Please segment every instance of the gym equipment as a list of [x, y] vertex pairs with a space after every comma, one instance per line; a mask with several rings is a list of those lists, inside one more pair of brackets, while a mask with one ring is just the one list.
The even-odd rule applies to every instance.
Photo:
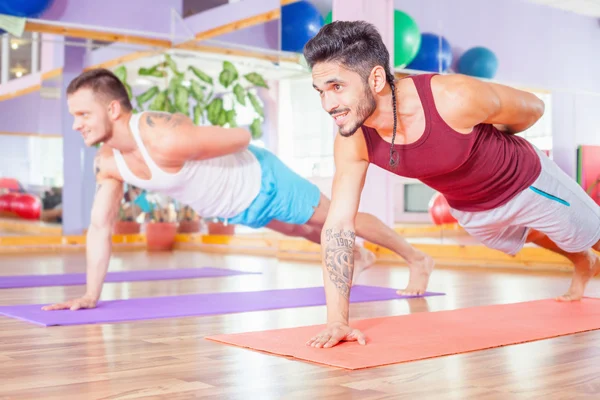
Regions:
[[450, 213], [450, 207], [447, 201], [444, 196], [440, 193], [436, 193], [431, 199], [429, 205], [429, 214], [433, 223], [437, 225], [440, 225], [453, 223], [457, 223], [457, 221]]
[[498, 60], [495, 54], [487, 48], [483, 47], [475, 47], [468, 50], [459, 58], [457, 66], [457, 71], [463, 74], [481, 78], [492, 79], [496, 74], [498, 67]]
[[286, 5], [281, 8], [282, 50], [292, 52], [301, 52], [308, 41], [317, 34], [323, 25], [323, 18], [317, 8], [308, 1], [303, 0]]
[[448, 70], [452, 63], [453, 56], [450, 43], [442, 36], [432, 33], [423, 33], [421, 36], [421, 40], [420, 47], [416, 56], [406, 68], [416, 70], [442, 73]]

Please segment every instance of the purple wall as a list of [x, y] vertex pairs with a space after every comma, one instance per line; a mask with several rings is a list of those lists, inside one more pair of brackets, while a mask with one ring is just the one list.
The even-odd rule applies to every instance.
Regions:
[[547, 87], [600, 91], [600, 81], [593, 76], [600, 66], [600, 53], [593, 51], [600, 39], [600, 30], [597, 19], [519, 0], [453, 0], [449, 1], [427, 0], [414, 1], [408, 0], [395, 0], [395, 7], [409, 14], [414, 18], [422, 32], [434, 32], [443, 34], [452, 45], [463, 51], [474, 46], [485, 46], [494, 51], [499, 60], [499, 67], [496, 79], [500, 81]]
[[[235, 3], [232, 3], [216, 7], [199, 14], [193, 15], [185, 19], [186, 26], [193, 32], [203, 32], [229, 23], [265, 13], [276, 9], [280, 7], [280, 0], [246, 0]], [[254, 32], [260, 32], [260, 28], [259, 30]]]
[[8, 100], [0, 102], [0, 108], [2, 116], [0, 119], [0, 132], [6, 132], [31, 133], [38, 131], [38, 117], [40, 110], [40, 93], [37, 91], [35, 92]]
[[55, 0], [53, 5], [40, 19], [44, 19], [72, 23], [101, 26], [107, 28], [126, 29], [160, 33], [169, 33], [171, 25], [171, 8], [181, 15], [182, 9], [182, 0], [162, 0], [151, 3], [146, 0]]
[[276, 50], [279, 49], [280, 35], [279, 20], [275, 20], [263, 24], [257, 25], [216, 37], [215, 40], [228, 42], [237, 44], [241, 44], [260, 48]]

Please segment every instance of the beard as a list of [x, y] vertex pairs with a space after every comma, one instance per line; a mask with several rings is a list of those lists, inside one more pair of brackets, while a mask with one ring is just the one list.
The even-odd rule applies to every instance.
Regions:
[[358, 105], [356, 109], [356, 119], [353, 121], [349, 121], [346, 125], [339, 128], [339, 133], [344, 137], [349, 137], [353, 135], [364, 123], [368, 117], [372, 115], [375, 110], [376, 106], [376, 102], [374, 97], [370, 90], [369, 86], [365, 84], [364, 98], [360, 100]]

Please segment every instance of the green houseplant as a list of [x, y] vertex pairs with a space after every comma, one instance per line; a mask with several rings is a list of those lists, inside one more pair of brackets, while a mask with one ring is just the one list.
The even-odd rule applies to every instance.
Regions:
[[[254, 116], [248, 127], [254, 140], [263, 137], [262, 124], [264, 120], [264, 107], [256, 93], [257, 88], [269, 88], [262, 75], [256, 72], [241, 73], [231, 61], [223, 61], [221, 70], [216, 76], [212, 76], [197, 66], [180, 67], [170, 54], [165, 53], [162, 61], [149, 66], [140, 67], [137, 72], [138, 76], [147, 78], [155, 84], [137, 95], [128, 81], [127, 69], [123, 64], [113, 71], [124, 84], [128, 91], [135, 113], [143, 111], [159, 111], [184, 114], [191, 118], [196, 125], [209, 125], [227, 127], [239, 127], [236, 108], [242, 107], [252, 110]], [[182, 231], [187, 232], [199, 230], [199, 218], [190, 207], [183, 205], [176, 216]], [[220, 222], [207, 220], [209, 233], [231, 234], [235, 231], [233, 226], [224, 227]], [[172, 223], [156, 216], [166, 214], [158, 210], [150, 215], [150, 222], [166, 224]]]

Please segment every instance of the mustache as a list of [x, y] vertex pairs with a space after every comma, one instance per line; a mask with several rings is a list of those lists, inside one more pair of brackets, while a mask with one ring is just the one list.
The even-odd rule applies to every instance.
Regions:
[[336, 116], [335, 115], [344, 113], [349, 112], [350, 112], [350, 109], [338, 109], [331, 111], [328, 113], [332, 116]]

